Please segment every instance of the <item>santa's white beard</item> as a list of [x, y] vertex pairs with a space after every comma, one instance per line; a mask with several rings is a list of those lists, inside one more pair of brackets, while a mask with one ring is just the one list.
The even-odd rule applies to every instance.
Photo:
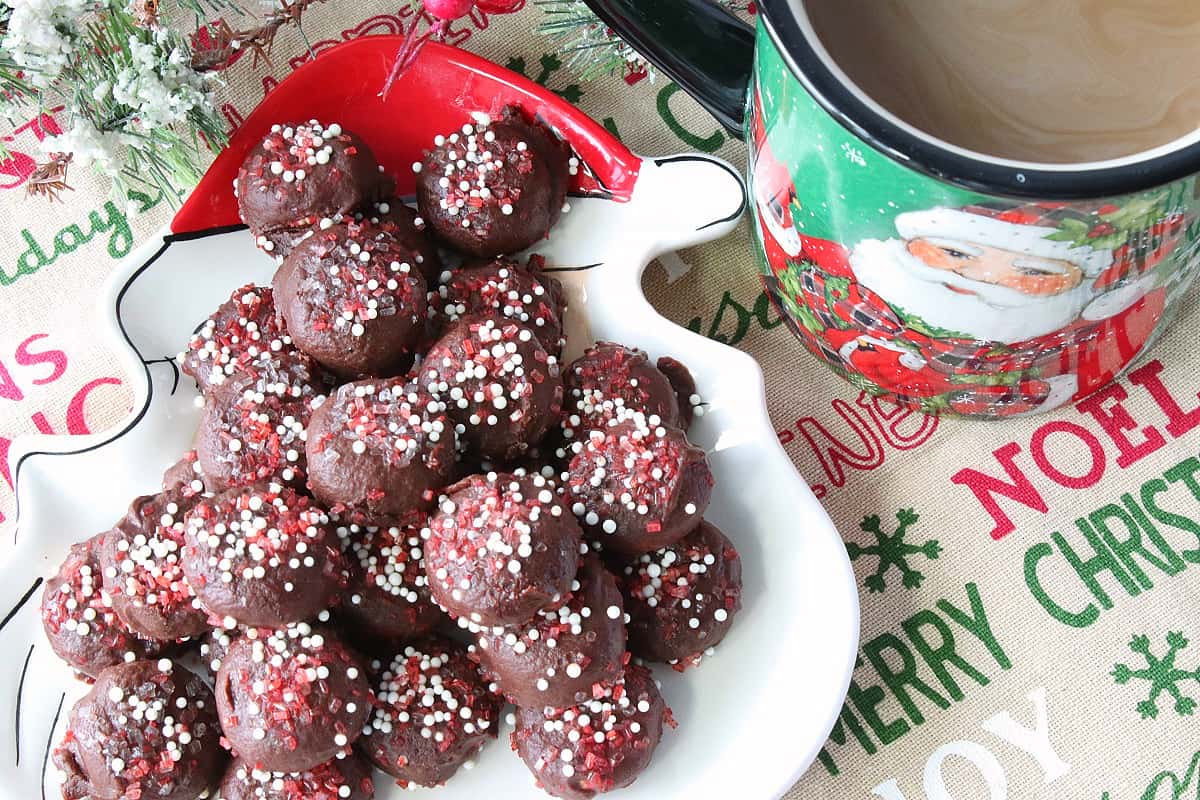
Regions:
[[[980, 340], [1013, 343], [1041, 336], [1063, 328], [1075, 321], [1091, 296], [1088, 280], [1069, 291], [1054, 296], [1031, 296], [1009, 288], [972, 280], [950, 271], [930, 267], [909, 252], [903, 239], [864, 240], [855, 247], [850, 257], [850, 263], [858, 281], [905, 314], [918, 316], [931, 325]], [[974, 293], [968, 294], [952, 291], [952, 286]]]

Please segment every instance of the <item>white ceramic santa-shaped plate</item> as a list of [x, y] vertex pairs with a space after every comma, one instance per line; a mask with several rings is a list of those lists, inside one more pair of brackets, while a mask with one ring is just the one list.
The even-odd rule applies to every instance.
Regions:
[[[86, 689], [52, 653], [42, 631], [38, 611], [42, 580], [54, 572], [71, 544], [112, 526], [134, 496], [156, 491], [162, 471], [188, 449], [198, 416], [195, 388], [171, 360], [195, 328], [234, 288], [247, 282], [269, 283], [274, 267], [237, 223], [230, 179], [247, 150], [275, 120], [315, 117], [357, 131], [411, 190], [411, 164], [437, 130], [456, 128], [469, 111], [494, 112], [516, 101], [569, 139], [587, 167], [567, 215], [538, 248], [569, 290], [569, 357], [594, 339], [617, 341], [678, 358], [692, 369], [707, 412], [688, 431], [692, 440], [708, 450], [716, 487], [707, 516], [733, 539], [744, 559], [744, 607], [729, 637], [699, 667], [680, 674], [663, 667], [655, 671], [680, 727], [666, 733], [652, 765], [621, 798], [721, 797], [774, 798], [787, 790], [814, 759], [837, 715], [853, 668], [859, 625], [856, 588], [843, 545], [831, 522], [778, 444], [766, 411], [761, 371], [748, 355], [685, 330], [657, 314], [641, 294], [640, 275], [651, 259], [660, 253], [708, 241], [730, 232], [745, 209], [744, 186], [729, 165], [702, 155], [640, 159], [574, 108], [542, 89], [488, 62], [452, 49], [430, 46], [386, 102], [373, 94], [398, 42], [376, 36], [337, 47], [294, 73], [256, 109], [170, 227], [122, 262], [101, 294], [99, 330], [120, 356], [134, 394], [134, 410], [124, 424], [102, 434], [83, 437], [33, 437], [15, 443], [12, 456], [20, 508], [16, 538], [0, 548], [0, 800], [60, 797], [51, 751], [63, 735], [68, 708]], [[460, 772], [444, 789], [417, 791], [416, 795], [447, 798], [528, 798], [538, 796], [526, 768], [508, 748], [506, 725], [469, 771]], [[379, 776], [379, 799], [411, 797]], [[363, 86], [346, 88], [349, 73]]]

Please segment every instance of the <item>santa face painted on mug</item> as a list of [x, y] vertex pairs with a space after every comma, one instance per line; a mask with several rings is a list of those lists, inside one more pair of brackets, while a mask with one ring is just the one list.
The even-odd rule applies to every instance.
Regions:
[[916, 317], [956, 338], [1013, 343], [1039, 337], [1073, 325], [1095, 295], [1092, 288], [1095, 277], [1113, 262], [1111, 253], [1052, 239], [1058, 229], [1002, 220], [964, 210], [938, 209], [900, 214], [895, 221], [899, 239], [860, 241], [849, 258], [857, 280], [909, 317]]

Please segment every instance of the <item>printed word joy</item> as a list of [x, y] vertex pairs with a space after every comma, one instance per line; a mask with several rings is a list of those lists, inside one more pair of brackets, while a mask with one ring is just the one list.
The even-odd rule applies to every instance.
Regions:
[[[1042, 491], [1054, 484], [1071, 490], [1087, 489], [1097, 484], [1110, 468], [1110, 458], [1122, 471], [1165, 446], [1169, 440], [1178, 439], [1200, 425], [1200, 406], [1195, 406], [1198, 394], [1181, 402], [1162, 381], [1163, 364], [1156, 359], [1129, 373], [1125, 381], [1113, 383], [1074, 406], [1092, 425], [1086, 426], [1070, 420], [1053, 419], [1035, 429], [1024, 447], [1014, 440], [992, 451], [1000, 471], [985, 471], [968, 467], [954, 473], [950, 481], [967, 489], [993, 520], [992, 539], [1000, 540], [1017, 528], [1008, 512], [1017, 506], [1045, 514], [1050, 511]], [[1157, 409], [1153, 419], [1136, 420], [1124, 403], [1130, 398], [1129, 384], [1150, 398]]]
[[[1055, 751], [1050, 740], [1046, 689], [1038, 686], [1027, 695], [1034, 708], [1034, 725], [1030, 727], [1018, 722], [1007, 712], [1001, 712], [984, 720], [980, 726], [983, 731], [996, 737], [1012, 749], [1032, 757], [1041, 769], [1045, 784], [1050, 785], [1070, 772], [1071, 768]], [[974, 767], [979, 773], [986, 787], [988, 800], [1008, 800], [1007, 773], [1001, 761], [991, 748], [976, 741], [964, 739], [942, 744], [928, 758], [924, 767], [922, 783], [926, 800], [966, 800], [963, 796], [956, 797], [949, 792], [943, 776], [943, 765], [950, 756], [958, 756]], [[905, 793], [897, 779], [890, 779], [872, 789], [873, 795], [884, 800], [917, 800], [918, 794]]]

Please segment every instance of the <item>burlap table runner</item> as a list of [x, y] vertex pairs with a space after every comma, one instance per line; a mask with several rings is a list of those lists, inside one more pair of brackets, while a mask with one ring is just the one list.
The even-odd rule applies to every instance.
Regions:
[[[757, 356], [766, 373], [770, 413], [782, 442], [849, 542], [862, 592], [862, 646], [849, 697], [826, 750], [788, 798], [982, 799], [1035, 798], [1180, 800], [1200, 797], [1200, 737], [1192, 710], [1200, 696], [1200, 400], [1200, 362], [1189, 334], [1200, 313], [1192, 301], [1171, 332], [1135, 370], [1100, 396], [1051, 415], [982, 425], [905, 413], [865, 397], [810, 358], [781, 323], [757, 283], [749, 227], [714, 245], [678, 254], [693, 270], [668, 288], [663, 270], [650, 269], [646, 293], [669, 318]], [[13, 502], [6, 459], [10, 439], [26, 432], [82, 433], [104, 429], [127, 413], [130, 398], [116, 363], [94, 337], [94, 293], [114, 263], [171, 216], [163, 200], [143, 197], [124, 208], [82, 170], [72, 173], [74, 189], [60, 206], [25, 200], [22, 182], [38, 138], [53, 122], [20, 124], [6, 139], [17, 157], [0, 168], [0, 210], [3, 214], [0, 307], [0, 535], [11, 533]], [[743, 150], [673, 84], [603, 78], [583, 82], [532, 29], [540, 15], [532, 8], [508, 17], [475, 17], [455, 24], [451, 39], [542, 82], [614, 128], [635, 151], [650, 154], [702, 149], [744, 166]], [[305, 33], [317, 49], [356, 36], [399, 31], [407, 3], [364, 1], [316, 6], [305, 18]], [[306, 54], [299, 35], [289, 30], [277, 41], [271, 66], [236, 65], [223, 100], [232, 125]]]

